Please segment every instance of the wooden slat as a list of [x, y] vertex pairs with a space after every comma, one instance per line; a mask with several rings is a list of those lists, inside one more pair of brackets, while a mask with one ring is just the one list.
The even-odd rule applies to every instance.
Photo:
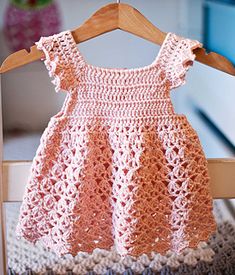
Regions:
[[[235, 159], [208, 159], [208, 163], [209, 171], [211, 179], [211, 193], [214, 199], [221, 198], [235, 198]], [[3, 201], [21, 201], [23, 196], [25, 187], [29, 174], [29, 170], [32, 163], [31, 161], [3, 161]]]
[[31, 161], [3, 161], [3, 198], [4, 202], [9, 201], [9, 202], [14, 201], [21, 201], [24, 193], [25, 186], [27, 181], [27, 177], [29, 176], [29, 170], [32, 163]]
[[4, 197], [3, 192], [4, 188], [2, 174], [2, 166], [3, 138], [2, 115], [1, 88], [1, 74], [0, 76], [0, 153], [1, 151], [0, 158], [0, 163], [1, 161], [0, 170], [0, 273], [1, 275], [6, 274], [6, 256], [5, 235], [6, 237], [5, 230], [5, 221], [4, 216], [5, 218], [4, 211], [3, 203]]
[[211, 179], [211, 190], [213, 198], [235, 198], [235, 158], [231, 159], [221, 158], [223, 159], [208, 159], [209, 167], [209, 171]]

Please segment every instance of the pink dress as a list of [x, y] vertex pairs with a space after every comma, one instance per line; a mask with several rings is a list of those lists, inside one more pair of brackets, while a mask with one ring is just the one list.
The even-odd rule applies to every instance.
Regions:
[[16, 232], [18, 238], [23, 237], [33, 243], [40, 240], [48, 248], [60, 255], [69, 253], [75, 255], [80, 251], [91, 253], [95, 248], [109, 249], [114, 247], [121, 257], [127, 255], [138, 256], [144, 253], [148, 255], [153, 251], [164, 255], [168, 249], [179, 254], [186, 247], [196, 248], [200, 241], [206, 241], [216, 231], [216, 224], [213, 214], [212, 198], [210, 191], [207, 162], [196, 131], [191, 126], [185, 115], [175, 113], [170, 96], [171, 90], [185, 84], [185, 76], [195, 57], [192, 50], [203, 45], [197, 41], [182, 37], [170, 32], [166, 36], [156, 58], [150, 65], [133, 69], [97, 67], [87, 63], [81, 54], [70, 31], [65, 31], [48, 37], [42, 37], [35, 45], [46, 54], [43, 59], [55, 86], [55, 90], [66, 92], [66, 98], [60, 111], [51, 118], [41, 137], [39, 146], [33, 160], [21, 208]]

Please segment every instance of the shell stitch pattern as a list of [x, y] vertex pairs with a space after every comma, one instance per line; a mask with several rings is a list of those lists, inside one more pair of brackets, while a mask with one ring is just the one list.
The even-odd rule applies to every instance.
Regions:
[[174, 36], [172, 44], [176, 44], [176, 48], [174, 48], [174, 52], [171, 54], [167, 63], [167, 73], [171, 83], [170, 89], [174, 89], [185, 84], [186, 82], [186, 73], [189, 69], [195, 59], [196, 55], [193, 52], [193, 50], [199, 47], [202, 47], [202, 43], [198, 42], [197, 40], [193, 40], [185, 38], [178, 36]]
[[138, 256], [144, 253], [150, 256], [152, 251], [164, 254], [169, 250], [179, 253], [187, 247], [196, 248], [201, 241], [205, 241], [216, 231], [216, 225], [212, 210], [212, 198], [210, 194], [207, 162], [197, 134], [188, 121], [185, 115], [175, 113], [170, 96], [171, 89], [184, 85], [186, 72], [195, 58], [192, 50], [203, 45], [197, 41], [184, 38], [169, 32], [153, 64], [141, 68], [129, 69], [117, 69], [96, 67], [86, 63], [75, 42], [70, 31], [66, 31], [40, 40], [36, 45], [45, 52], [45, 64], [51, 75], [55, 77], [56, 91], [63, 89], [69, 92], [60, 112], [52, 117], [40, 140], [40, 144], [33, 161], [22, 204], [16, 231], [18, 237], [23, 237], [32, 242], [40, 241], [59, 255], [70, 253], [75, 256], [79, 251], [91, 252], [96, 248], [108, 249], [115, 248], [122, 258], [127, 255]]
[[69, 44], [68, 37], [62, 33], [53, 35], [49, 37], [41, 37], [39, 41], [35, 43], [38, 49], [43, 51], [45, 57], [41, 57], [47, 69], [50, 77], [54, 79], [51, 81], [55, 86], [55, 91], [58, 92], [60, 91], [67, 92], [72, 88], [77, 87], [78, 83], [78, 77], [80, 73], [81, 73], [79, 69], [83, 66], [79, 60], [73, 61], [73, 57], [68, 46]]

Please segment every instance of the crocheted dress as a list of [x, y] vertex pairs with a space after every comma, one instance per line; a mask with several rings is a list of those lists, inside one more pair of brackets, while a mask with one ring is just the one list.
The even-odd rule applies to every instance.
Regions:
[[171, 90], [185, 84], [185, 76], [195, 57], [192, 50], [203, 45], [196, 41], [168, 32], [154, 61], [149, 65], [134, 69], [97, 67], [87, 63], [80, 51], [70, 31], [64, 31], [48, 37], [42, 37], [36, 42], [37, 48], [43, 51], [45, 55], [43, 59], [55, 86], [55, 92], [62, 91], [67, 94], [61, 110], [51, 118], [40, 139], [40, 144], [33, 160], [20, 211], [19, 221], [16, 230], [17, 238], [23, 237], [33, 243], [40, 241], [48, 248], [60, 255], [69, 254], [75, 255], [80, 251], [91, 253], [95, 248], [108, 249], [114, 248], [122, 258], [126, 255], [138, 256], [144, 253], [150, 256], [152, 251], [164, 255], [168, 249], [178, 254], [188, 247], [196, 248], [200, 241], [205, 241], [216, 231], [216, 224], [213, 214], [212, 196], [210, 192], [207, 162], [197, 133], [190, 124], [185, 115], [175, 113], [170, 96]]

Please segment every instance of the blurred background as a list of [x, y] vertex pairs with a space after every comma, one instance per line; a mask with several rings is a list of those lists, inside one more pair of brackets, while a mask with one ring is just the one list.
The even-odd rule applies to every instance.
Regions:
[[[3, 114], [3, 131], [4, 145], [3, 160], [32, 160], [39, 145], [40, 138], [51, 117], [60, 110], [64, 101], [66, 94], [62, 92], [56, 93], [43, 61], [37, 61], [6, 73], [1, 76]], [[207, 158], [229, 158], [235, 156], [235, 80], [232, 76], [195, 61], [187, 75], [185, 85], [172, 91], [171, 95], [176, 112], [185, 114], [198, 134]], [[200, 41], [208, 51], [214, 51], [223, 55], [235, 64], [235, 0], [163, 0], [129, 0], [125, 1], [136, 8], [149, 19], [152, 23], [165, 32], [173, 32], [179, 35]], [[102, 6], [112, 2], [103, 0], [70, 0], [66, 1], [36, 0], [27, 1], [18, 0], [12, 1], [0, 0], [0, 59], [1, 63], [11, 53], [23, 48], [27, 49], [42, 36], [47, 36], [65, 30], [73, 30], [83, 23], [89, 16]], [[88, 63], [101, 67], [118, 67], [133, 68], [145, 66], [151, 63], [159, 50], [159, 46], [130, 34], [117, 30], [79, 44], [79, 48]], [[45, 253], [44, 249], [31, 247], [25, 242], [18, 243], [14, 238], [14, 228], [18, 206], [10, 205], [7, 211], [10, 226], [8, 231], [9, 259], [9, 266], [17, 268], [20, 273], [28, 264], [15, 264], [16, 258], [14, 251], [24, 251], [25, 258], [29, 257], [28, 246], [42, 260]], [[234, 200], [222, 200], [225, 202], [215, 204], [215, 212], [219, 219], [234, 219]], [[58, 258], [57, 268], [61, 264]]]

